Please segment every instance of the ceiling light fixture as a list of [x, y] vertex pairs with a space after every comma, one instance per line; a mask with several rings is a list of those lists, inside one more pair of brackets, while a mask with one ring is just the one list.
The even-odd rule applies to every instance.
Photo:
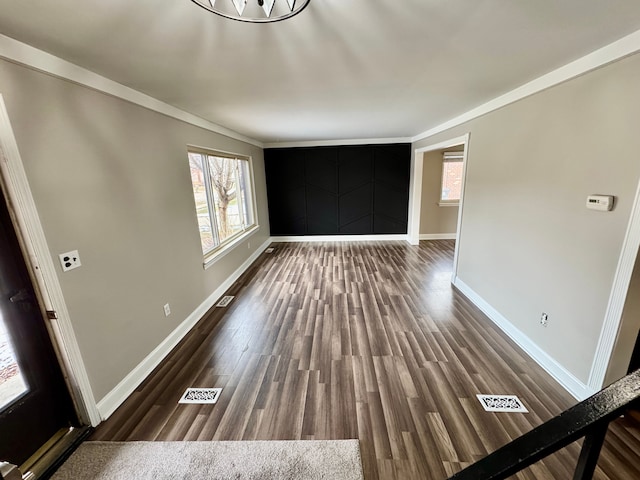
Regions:
[[267, 23], [280, 21], [294, 16], [299, 13], [309, 4], [310, 0], [190, 0], [201, 7], [209, 11], [226, 18], [239, 21], [251, 23]]

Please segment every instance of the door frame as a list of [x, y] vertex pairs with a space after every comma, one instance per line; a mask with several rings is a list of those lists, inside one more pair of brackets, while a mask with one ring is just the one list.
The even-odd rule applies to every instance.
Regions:
[[14, 220], [14, 227], [21, 243], [36, 292], [45, 310], [57, 313], [56, 318], [47, 320], [47, 327], [77, 413], [82, 423], [97, 426], [101, 419], [93, 394], [62, 291], [30, 188], [3, 98], [0, 93], [0, 185], [6, 198], [10, 213]]
[[411, 162], [411, 172], [409, 208], [408, 240], [411, 245], [419, 245], [422, 191], [424, 160], [423, 153], [463, 145], [463, 161], [462, 186], [458, 212], [456, 231], [456, 240], [454, 254], [452, 274], [452, 283], [454, 283], [457, 277], [457, 268], [462, 225], [462, 218], [464, 202], [464, 196], [466, 184], [466, 175], [469, 143], [470, 139], [470, 133], [423, 147], [414, 150]]
[[608, 367], [615, 352], [615, 348], [622, 324], [624, 307], [629, 289], [632, 275], [640, 247], [640, 180], [636, 192], [616, 269], [602, 328], [596, 349], [588, 381], [588, 387], [594, 391], [600, 390], [604, 385]]

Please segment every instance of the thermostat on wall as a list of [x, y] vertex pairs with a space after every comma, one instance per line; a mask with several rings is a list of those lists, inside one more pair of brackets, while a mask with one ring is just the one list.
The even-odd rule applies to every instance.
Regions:
[[586, 203], [586, 208], [590, 209], [602, 211], [610, 211], [613, 207], [614, 200], [614, 196], [600, 195], [588, 195]]

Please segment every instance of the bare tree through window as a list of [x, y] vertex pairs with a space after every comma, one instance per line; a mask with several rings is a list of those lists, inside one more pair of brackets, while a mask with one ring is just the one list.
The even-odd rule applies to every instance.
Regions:
[[197, 216], [203, 252], [205, 256], [227, 240], [246, 230], [254, 225], [254, 218], [250, 174], [249, 160], [245, 159], [190, 151], [188, 155]]
[[209, 162], [211, 178], [211, 183], [216, 199], [217, 218], [219, 219], [219, 231], [221, 239], [226, 239], [234, 233], [230, 226], [228, 214], [229, 204], [236, 199], [236, 171], [234, 163], [229, 159], [209, 156]]

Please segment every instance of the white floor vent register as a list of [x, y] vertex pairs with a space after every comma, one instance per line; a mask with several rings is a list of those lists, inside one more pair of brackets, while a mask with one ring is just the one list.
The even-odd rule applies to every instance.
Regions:
[[224, 296], [216, 305], [216, 307], [225, 307], [229, 305], [235, 297], [233, 296]]
[[476, 395], [485, 410], [491, 412], [513, 412], [528, 413], [528, 411], [516, 395]]
[[183, 404], [215, 404], [219, 398], [222, 388], [188, 388], [181, 397], [178, 403]]

